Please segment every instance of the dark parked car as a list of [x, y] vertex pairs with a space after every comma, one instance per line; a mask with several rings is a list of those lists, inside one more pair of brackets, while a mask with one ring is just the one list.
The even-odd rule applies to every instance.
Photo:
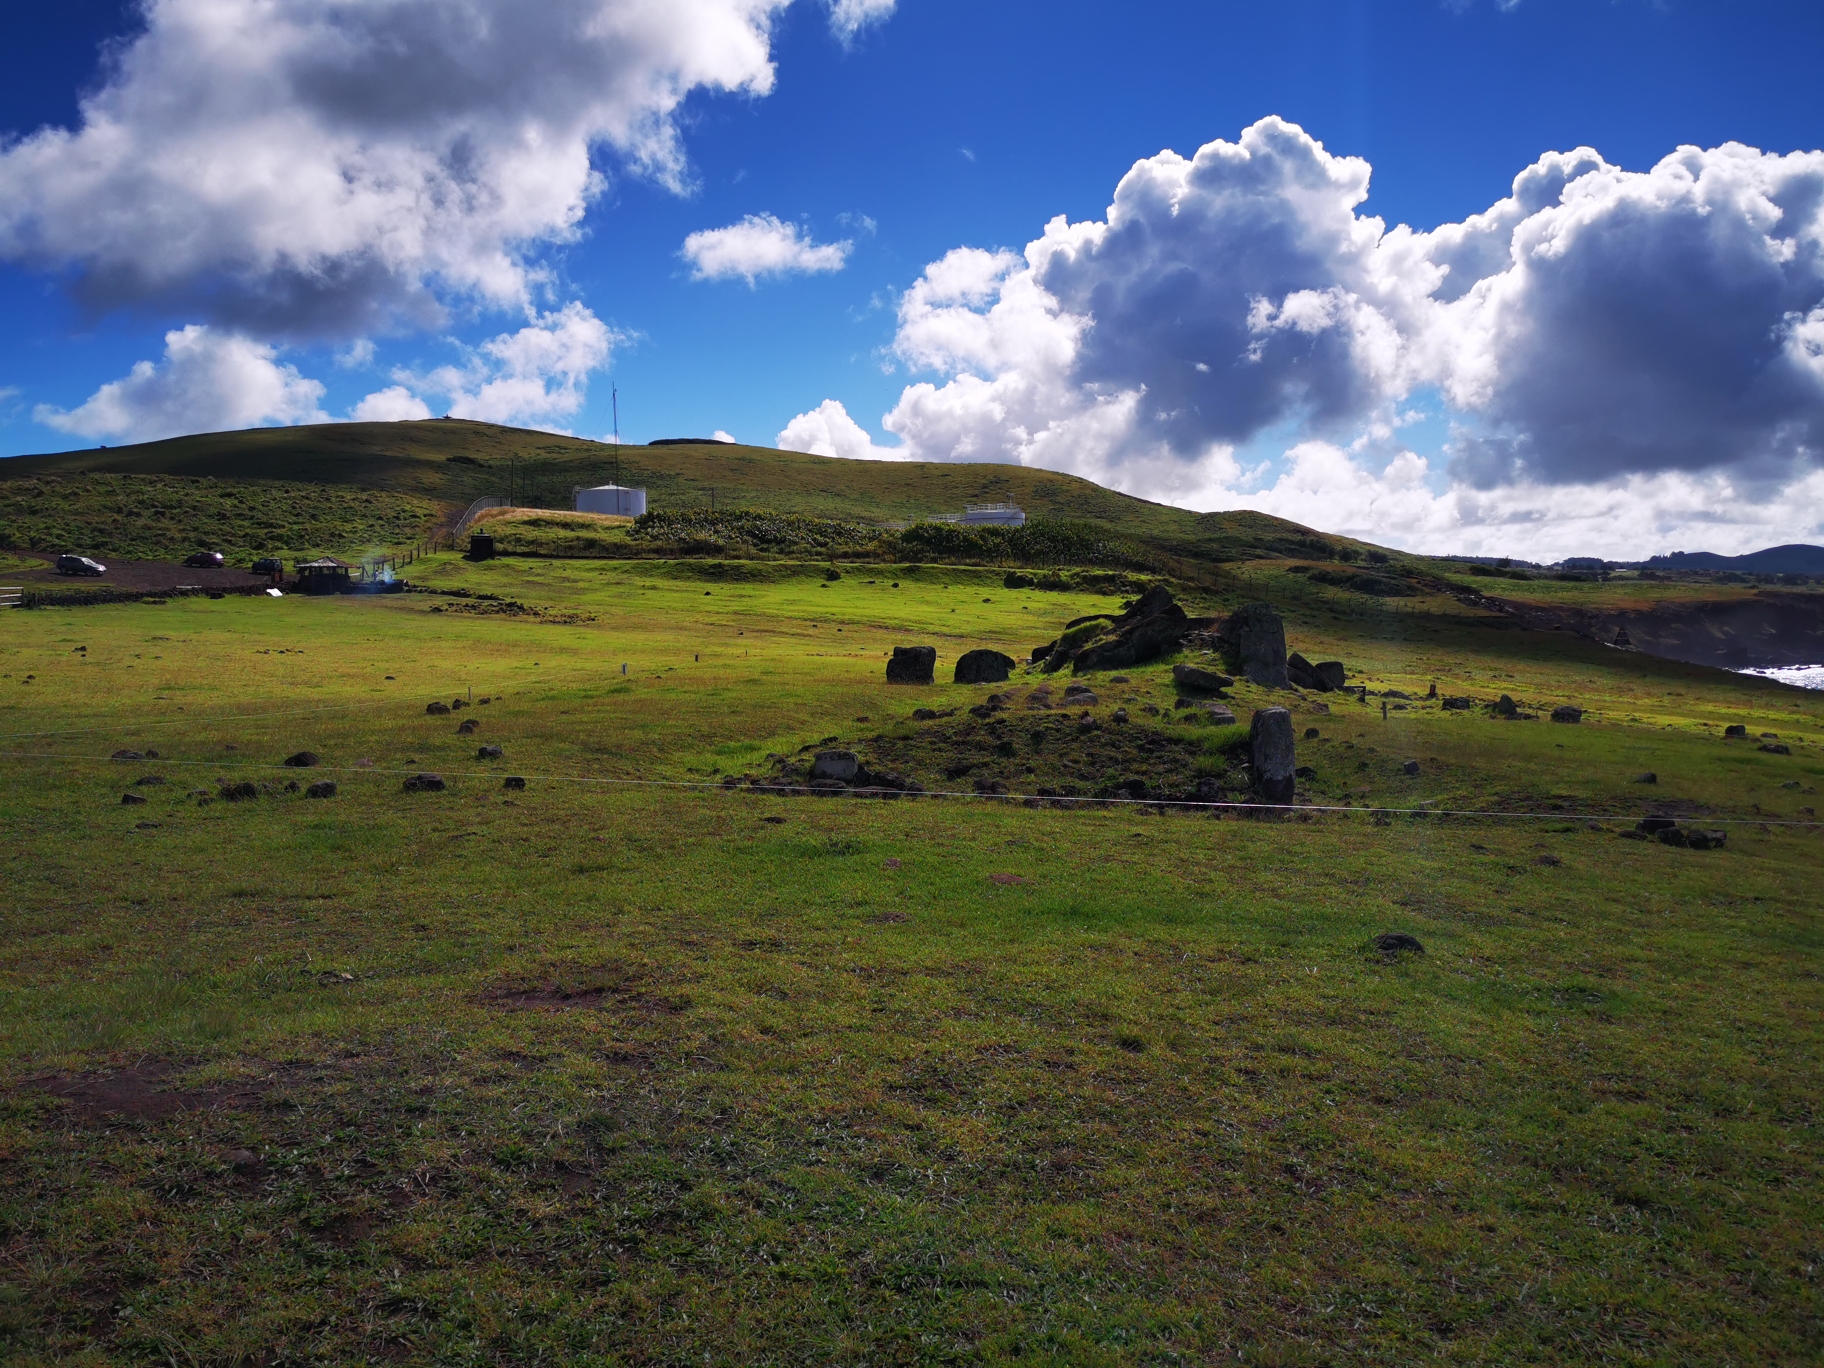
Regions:
[[257, 575], [283, 574], [283, 561], [278, 558], [263, 558], [255, 561], [251, 567], [251, 572]]
[[199, 551], [186, 559], [183, 563], [186, 568], [222, 568], [225, 563], [224, 556], [218, 552]]
[[71, 575], [100, 576], [106, 573], [106, 566], [88, 557], [72, 554], [64, 554], [57, 557], [56, 568], [60, 574]]

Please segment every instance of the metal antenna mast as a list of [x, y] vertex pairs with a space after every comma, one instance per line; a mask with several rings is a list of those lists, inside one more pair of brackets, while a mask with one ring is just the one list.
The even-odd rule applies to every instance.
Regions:
[[[614, 459], [614, 483], [618, 488], [621, 483], [619, 462], [620, 456], [620, 441], [618, 423], [618, 386], [611, 384], [611, 401], [613, 413], [613, 430], [615, 454]], [[617, 495], [617, 508], [619, 496]]]

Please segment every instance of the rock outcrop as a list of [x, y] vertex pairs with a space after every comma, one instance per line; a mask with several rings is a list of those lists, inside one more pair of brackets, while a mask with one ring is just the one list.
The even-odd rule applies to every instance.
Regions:
[[1012, 658], [1000, 652], [989, 649], [976, 649], [964, 653], [956, 662], [954, 678], [957, 684], [978, 684], [999, 683], [1007, 681], [1017, 662]]
[[1097, 614], [1071, 621], [1057, 640], [1034, 650], [1033, 658], [1049, 674], [1069, 666], [1076, 673], [1108, 669], [1121, 669], [1148, 662], [1178, 648], [1189, 633], [1208, 624], [1204, 620], [1190, 619], [1166, 588], [1155, 584], [1118, 615]]
[[886, 680], [890, 684], [930, 685], [934, 683], [936, 648], [928, 646], [895, 647], [886, 667]]

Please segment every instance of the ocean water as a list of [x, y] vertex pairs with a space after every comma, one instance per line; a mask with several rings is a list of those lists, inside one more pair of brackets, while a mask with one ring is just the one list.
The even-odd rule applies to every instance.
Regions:
[[1810, 689], [1824, 690], [1824, 665], [1807, 665], [1803, 666], [1758, 668], [1743, 670], [1738, 672], [1774, 679], [1784, 683]]

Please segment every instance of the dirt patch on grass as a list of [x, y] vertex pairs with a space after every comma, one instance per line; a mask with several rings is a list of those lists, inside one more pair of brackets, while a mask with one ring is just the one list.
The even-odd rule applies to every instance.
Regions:
[[171, 1086], [171, 1080], [182, 1073], [184, 1066], [168, 1062], [150, 1061], [107, 1073], [50, 1075], [25, 1081], [24, 1087], [58, 1098], [73, 1108], [80, 1119], [87, 1121], [116, 1118], [156, 1120], [187, 1111], [236, 1109], [251, 1106], [261, 1100], [269, 1085], [262, 1080], [193, 1088]]
[[680, 1014], [691, 1006], [690, 999], [656, 992], [648, 967], [621, 964], [593, 966], [550, 965], [531, 975], [515, 976], [483, 989], [472, 1000], [481, 1005], [504, 1011], [561, 1011], [615, 1007], [634, 1010], [650, 1016]]

